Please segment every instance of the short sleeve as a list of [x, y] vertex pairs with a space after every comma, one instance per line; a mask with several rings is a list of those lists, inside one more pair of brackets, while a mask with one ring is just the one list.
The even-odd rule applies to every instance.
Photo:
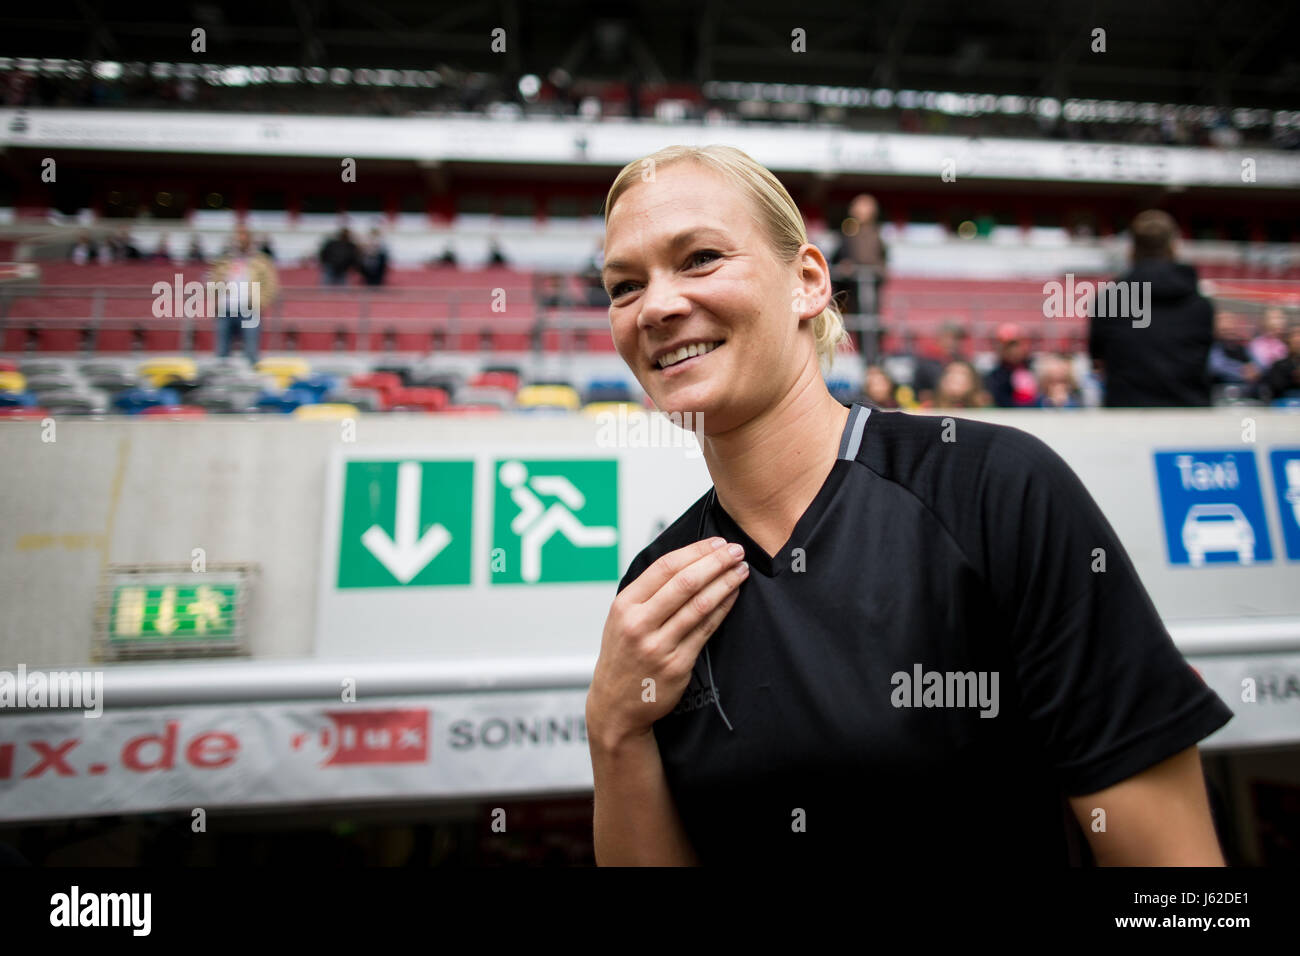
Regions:
[[1002, 428], [990, 443], [982, 480], [984, 559], [995, 597], [1008, 623], [1008, 646], [1024, 713], [1032, 734], [1069, 795], [1083, 795], [1111, 786], [1197, 743], [1232, 719], [1232, 711], [1197, 675], [1175, 646], [1118, 537], [1081, 481], [1061, 458], [1042, 441], [1017, 429]]

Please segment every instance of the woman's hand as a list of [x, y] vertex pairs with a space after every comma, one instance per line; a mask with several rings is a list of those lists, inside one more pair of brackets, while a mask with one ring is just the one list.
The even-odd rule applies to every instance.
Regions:
[[588, 737], [611, 747], [627, 737], [650, 732], [654, 722], [671, 712], [686, 689], [697, 656], [731, 608], [748, 571], [740, 545], [727, 545], [721, 537], [697, 542], [660, 557], [614, 599], [602, 634], [602, 644], [586, 703]]

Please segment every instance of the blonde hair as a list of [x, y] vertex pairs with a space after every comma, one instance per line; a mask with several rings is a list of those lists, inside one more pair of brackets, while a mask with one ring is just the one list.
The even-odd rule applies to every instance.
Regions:
[[[803, 219], [796, 204], [786, 189], [773, 173], [738, 148], [722, 145], [699, 147], [676, 145], [663, 148], [647, 156], [629, 163], [618, 173], [605, 199], [604, 216], [607, 225], [613, 205], [631, 187], [653, 175], [654, 169], [689, 160], [698, 163], [726, 178], [745, 194], [772, 248], [781, 262], [794, 262], [800, 247], [809, 241]], [[837, 347], [848, 339], [841, 312], [833, 300], [813, 320], [815, 350], [824, 373], [828, 375]]]

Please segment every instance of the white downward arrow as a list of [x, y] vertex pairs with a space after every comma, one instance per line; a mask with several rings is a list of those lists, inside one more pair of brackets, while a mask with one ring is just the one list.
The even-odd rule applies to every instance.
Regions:
[[421, 538], [416, 538], [420, 518], [422, 467], [418, 462], [402, 462], [398, 469], [395, 542], [380, 525], [372, 525], [362, 536], [361, 541], [377, 560], [402, 584], [406, 584], [432, 561], [450, 542], [452, 537], [443, 525], [436, 523], [429, 527]]

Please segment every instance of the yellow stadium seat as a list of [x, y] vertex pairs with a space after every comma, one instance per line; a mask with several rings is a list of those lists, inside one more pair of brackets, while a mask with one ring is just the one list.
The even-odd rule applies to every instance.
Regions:
[[17, 392], [22, 392], [26, 390], [26, 379], [24, 375], [18, 372], [8, 371], [0, 371], [0, 391]]
[[295, 379], [307, 377], [310, 373], [310, 363], [305, 359], [294, 357], [275, 357], [261, 359], [255, 367], [257, 372], [274, 377], [278, 385], [281, 389], [285, 388]]
[[595, 417], [605, 413], [619, 414], [619, 408], [626, 409], [625, 415], [629, 416], [646, 411], [641, 406], [633, 402], [607, 401], [599, 401], [586, 404], [582, 410], [583, 414]]
[[192, 382], [197, 376], [197, 366], [193, 359], [181, 357], [159, 358], [144, 361], [138, 366], [137, 371], [141, 378], [148, 380], [153, 387], [160, 387], [175, 379]]
[[554, 407], [577, 410], [581, 407], [580, 397], [576, 389], [570, 386], [560, 385], [529, 385], [521, 388], [516, 396], [516, 406], [522, 408]]
[[360, 413], [356, 406], [344, 403], [323, 403], [302, 405], [295, 409], [292, 414], [295, 418], [314, 421], [332, 421], [358, 417]]

